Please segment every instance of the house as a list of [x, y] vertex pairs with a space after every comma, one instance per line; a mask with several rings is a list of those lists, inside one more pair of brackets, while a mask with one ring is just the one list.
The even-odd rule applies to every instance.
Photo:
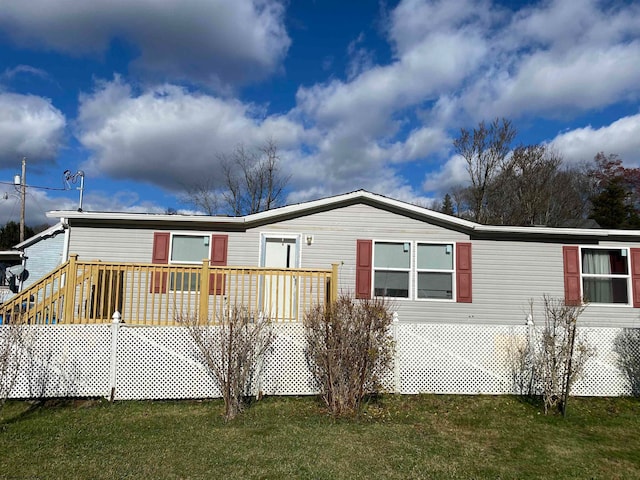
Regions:
[[[70, 254], [77, 254], [80, 261], [151, 263], [167, 268], [172, 265], [192, 265], [197, 269], [205, 258], [215, 267], [259, 267], [279, 269], [326, 269], [337, 263], [338, 290], [362, 298], [388, 296], [400, 322], [503, 325], [524, 325], [531, 300], [547, 295], [564, 298], [571, 304], [587, 298], [589, 305], [580, 320], [584, 326], [637, 327], [640, 310], [640, 231], [482, 225], [361, 190], [241, 217], [61, 211], [47, 213], [67, 228], [61, 238], [64, 262]], [[197, 273], [179, 275], [167, 272], [155, 275], [155, 292], [189, 290], [197, 281]], [[218, 294], [231, 285], [222, 278], [217, 284]]]
[[21, 287], [23, 289], [27, 288], [61, 264], [68, 254], [64, 251], [66, 226], [59, 222], [58, 223], [16, 245], [14, 248], [22, 253], [22, 265], [27, 273]]

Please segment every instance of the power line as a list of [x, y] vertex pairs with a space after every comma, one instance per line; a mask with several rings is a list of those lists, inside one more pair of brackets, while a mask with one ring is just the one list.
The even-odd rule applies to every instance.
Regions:
[[[28, 188], [33, 188], [46, 190], [61, 191], [66, 191], [70, 189], [65, 188], [60, 188], [43, 186], [29, 185], [25, 185], [27, 189]], [[6, 182], [0, 181], [0, 184], [7, 185], [18, 186], [11, 182]]]

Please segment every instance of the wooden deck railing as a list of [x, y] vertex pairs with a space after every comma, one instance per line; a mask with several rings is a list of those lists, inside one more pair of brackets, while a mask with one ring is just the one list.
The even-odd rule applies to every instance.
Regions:
[[24, 291], [0, 305], [0, 313], [5, 323], [21, 321], [40, 324], [89, 324], [110, 322], [116, 311], [120, 313], [122, 321], [133, 324], [156, 325], [174, 325], [178, 317], [184, 315], [196, 315], [203, 320], [219, 318], [234, 307], [246, 309], [253, 316], [267, 316], [276, 322], [298, 322], [305, 310], [316, 304], [329, 302], [337, 297], [337, 264], [330, 269], [290, 269], [247, 267], [211, 267], [206, 259], [199, 265], [112, 263], [96, 261], [78, 261], [76, 255], [71, 255], [70, 260]]

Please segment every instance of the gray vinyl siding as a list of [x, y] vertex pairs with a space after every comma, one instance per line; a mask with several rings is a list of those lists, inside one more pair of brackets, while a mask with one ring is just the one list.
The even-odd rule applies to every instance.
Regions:
[[[227, 263], [231, 266], [259, 266], [261, 236], [266, 235], [301, 235], [300, 252], [301, 266], [307, 268], [329, 268], [336, 262], [339, 266], [339, 291], [351, 295], [355, 289], [356, 243], [358, 239], [411, 242], [414, 256], [416, 242], [472, 242], [472, 254], [473, 302], [395, 299], [390, 300], [401, 321], [412, 322], [517, 325], [525, 325], [530, 299], [537, 301], [534, 319], [539, 323], [544, 322], [539, 302], [544, 294], [559, 298], [564, 298], [564, 283], [562, 243], [470, 239], [469, 235], [364, 204], [357, 204], [306, 215], [249, 229], [245, 232], [228, 232], [229, 237]], [[78, 254], [83, 260], [100, 259], [104, 261], [151, 263], [154, 231], [173, 231], [155, 229], [71, 227], [69, 252]], [[640, 327], [640, 310], [627, 306], [605, 306], [589, 305], [580, 320], [583, 326]], [[221, 231], [190, 231], [180, 230], [180, 234], [225, 233]], [[608, 246], [627, 247], [640, 245], [614, 242], [606, 242]], [[307, 246], [305, 238], [313, 235], [313, 243]], [[411, 298], [415, 296], [413, 271]]]

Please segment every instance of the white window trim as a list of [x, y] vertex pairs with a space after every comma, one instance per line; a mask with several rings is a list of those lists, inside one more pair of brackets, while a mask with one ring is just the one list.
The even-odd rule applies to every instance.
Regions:
[[[631, 262], [630, 257], [631, 253], [629, 247], [605, 246], [597, 245], [599, 246], [580, 246], [579, 251], [580, 290], [581, 298], [584, 299], [584, 284], [583, 280], [585, 276], [589, 278], [627, 278], [627, 303], [608, 303], [590, 302], [588, 303], [595, 306], [618, 307], [627, 307], [632, 306], [632, 298], [633, 296], [631, 278]], [[582, 255], [583, 249], [588, 250], [626, 250], [627, 266], [627, 274], [583, 274]]]
[[[415, 269], [415, 261], [414, 257], [415, 253], [415, 246], [413, 241], [401, 240], [379, 239], [373, 239], [372, 262], [371, 294], [372, 298], [377, 297], [393, 299], [395, 301], [405, 301], [414, 299], [413, 290], [413, 273]], [[408, 269], [394, 268], [377, 268], [375, 265], [376, 243], [409, 244], [410, 252], [410, 260]], [[408, 297], [377, 296], [375, 293], [375, 274], [377, 270], [381, 271], [396, 272], [408, 272]]]
[[[209, 239], [209, 243], [207, 253], [207, 259], [210, 260], [211, 250], [212, 234], [208, 234], [200, 232], [170, 232], [169, 256], [168, 263], [171, 265], [202, 265], [202, 260], [198, 261], [174, 261], [172, 257], [174, 236], [201, 237], [201, 238], [208, 237]], [[176, 290], [172, 288], [171, 275], [173, 274], [169, 272], [168, 285], [167, 291], [170, 293], [179, 292], [184, 295], [184, 294], [195, 295], [200, 289], [186, 290]]]
[[171, 232], [170, 235], [169, 253], [169, 257], [168, 264], [180, 264], [197, 265], [201, 265], [204, 258], [199, 261], [174, 261], [172, 258], [174, 236], [200, 237], [203, 238], [208, 236], [209, 242], [206, 259], [210, 260], [211, 250], [212, 234], [201, 233], [193, 232]]
[[[431, 302], [456, 303], [457, 293], [456, 270], [456, 242], [428, 241], [416, 241], [414, 270], [415, 278], [415, 300], [422, 302]], [[428, 273], [430, 272], [437, 273], [451, 273], [452, 277], [452, 299], [425, 298], [418, 298], [418, 273]], [[418, 245], [451, 245], [452, 249], [452, 270], [427, 269], [418, 269]]]

